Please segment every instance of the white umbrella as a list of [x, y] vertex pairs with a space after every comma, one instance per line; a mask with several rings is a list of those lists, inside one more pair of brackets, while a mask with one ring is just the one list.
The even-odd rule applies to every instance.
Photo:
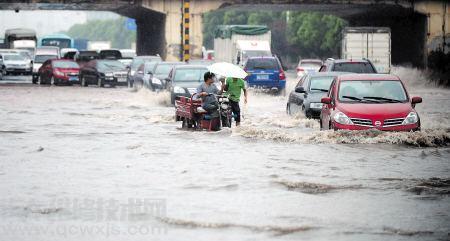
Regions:
[[215, 63], [209, 66], [208, 65], [208, 70], [213, 73], [219, 75], [226, 77], [239, 78], [245, 78], [248, 74], [241, 68], [237, 66], [230, 63], [224, 62], [218, 62], [220, 63]]

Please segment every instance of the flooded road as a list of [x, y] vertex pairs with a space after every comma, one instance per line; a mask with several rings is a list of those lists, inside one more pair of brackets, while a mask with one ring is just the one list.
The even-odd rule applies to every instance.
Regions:
[[[132, 92], [125, 88], [95, 88], [40, 86], [17, 83], [0, 85], [0, 236], [3, 240], [264, 240], [448, 240], [450, 236], [450, 90], [422, 84], [412, 70], [400, 68], [396, 72], [407, 82], [411, 95], [423, 96], [424, 102], [416, 107], [422, 119], [422, 131], [416, 133], [346, 132], [320, 131], [318, 122], [298, 116], [290, 117], [285, 114], [286, 98], [251, 92], [248, 107], [243, 107], [244, 120], [241, 127], [214, 133], [185, 131], [180, 129], [181, 124], [173, 121], [174, 110], [165, 94], [156, 94], [146, 91]], [[289, 87], [296, 85], [291, 73]]]

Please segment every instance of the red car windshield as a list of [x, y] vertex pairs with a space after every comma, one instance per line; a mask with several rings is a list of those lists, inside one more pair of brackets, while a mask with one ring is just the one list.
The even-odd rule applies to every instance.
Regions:
[[369, 81], [367, 80], [363, 81], [355, 80], [350, 81], [341, 81], [339, 89], [339, 100], [343, 102], [370, 102], [383, 103], [402, 102], [406, 102], [408, 99], [404, 88], [401, 82], [397, 80], [373, 80]]
[[66, 61], [57, 61], [53, 62], [53, 67], [58, 68], [79, 68], [79, 66], [76, 62]]

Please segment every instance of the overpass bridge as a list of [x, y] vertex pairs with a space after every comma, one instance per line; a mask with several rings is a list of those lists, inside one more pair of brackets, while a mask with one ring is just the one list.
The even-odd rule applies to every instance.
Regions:
[[393, 64], [406, 63], [411, 63], [416, 66], [422, 66], [426, 64], [428, 54], [432, 49], [440, 48], [450, 41], [450, 4], [445, 0], [428, 1], [422, 0], [262, 0], [258, 1], [254, 0], [70, 0], [2, 0], [0, 4], [0, 10], [73, 10], [112, 11], [125, 16], [136, 19], [137, 29], [137, 53], [142, 54], [160, 54], [168, 60], [178, 60], [184, 55], [201, 56], [202, 37], [202, 14], [211, 11], [225, 9], [256, 10], [275, 10], [316, 11], [336, 15], [348, 20], [351, 26], [389, 26], [392, 31], [392, 60]]

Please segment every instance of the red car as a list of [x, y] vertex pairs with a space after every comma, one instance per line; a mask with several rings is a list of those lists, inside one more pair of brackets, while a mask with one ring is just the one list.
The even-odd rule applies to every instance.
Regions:
[[373, 74], [347, 74], [335, 77], [327, 96], [320, 99], [323, 104], [320, 119], [321, 129], [348, 130], [361, 130], [373, 128], [385, 131], [415, 131], [420, 130], [420, 120], [419, 116], [415, 110], [415, 105], [422, 102], [422, 97], [409, 97], [404, 85], [400, 79], [395, 75]]
[[70, 84], [79, 83], [79, 74], [80, 68], [78, 64], [74, 61], [65, 59], [51, 59], [46, 61], [45, 61], [38, 71], [39, 80], [40, 84], [55, 84], [53, 85], [62, 84]]

